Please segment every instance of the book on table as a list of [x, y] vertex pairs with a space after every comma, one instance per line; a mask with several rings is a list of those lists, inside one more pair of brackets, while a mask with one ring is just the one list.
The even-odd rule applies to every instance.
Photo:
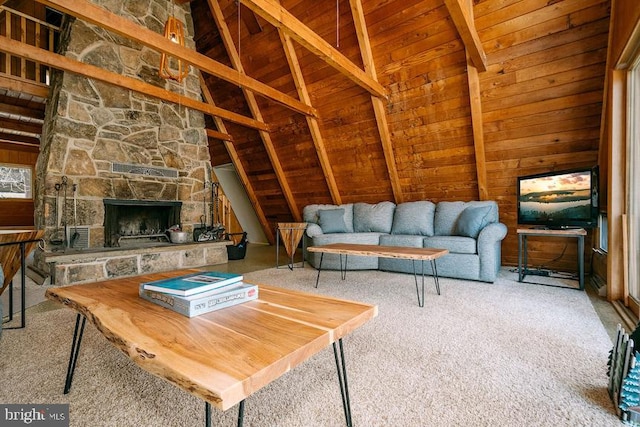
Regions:
[[239, 282], [244, 278], [241, 274], [208, 271], [210, 272], [199, 272], [172, 278], [143, 283], [144, 289], [151, 290], [181, 296], [188, 296], [207, 291], [216, 289]]
[[139, 296], [146, 300], [179, 313], [188, 317], [192, 317], [229, 307], [249, 301], [254, 300], [258, 298], [258, 286], [239, 281], [220, 288], [195, 294], [188, 296], [182, 296], [146, 289], [142, 283], [139, 287]]

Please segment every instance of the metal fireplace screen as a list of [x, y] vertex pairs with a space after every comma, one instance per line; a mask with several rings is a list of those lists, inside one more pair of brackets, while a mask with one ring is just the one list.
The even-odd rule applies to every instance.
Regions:
[[138, 200], [104, 199], [105, 213], [104, 229], [105, 241], [105, 247], [119, 246], [119, 240], [124, 237], [137, 237], [155, 236], [165, 233], [167, 229], [173, 225], [180, 224], [180, 213], [182, 202], [174, 201], [156, 201]]

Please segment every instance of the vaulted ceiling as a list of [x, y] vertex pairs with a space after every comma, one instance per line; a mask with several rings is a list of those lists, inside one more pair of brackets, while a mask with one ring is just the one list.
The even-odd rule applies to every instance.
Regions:
[[[611, 0], [279, 0], [228, 0], [176, 1], [191, 9], [196, 52], [167, 44], [161, 38], [120, 20], [85, 0], [38, 0], [38, 4], [75, 16], [186, 60], [203, 71], [203, 102], [194, 101], [188, 106], [207, 113], [210, 152], [214, 166], [233, 162], [267, 234], [273, 236], [273, 223], [301, 219], [302, 209], [306, 204], [391, 201], [497, 199], [503, 220], [512, 232], [505, 242], [506, 262], [516, 263], [515, 183], [518, 175], [594, 165], [598, 163], [600, 127]], [[34, 123], [23, 123], [10, 116], [0, 115], [0, 140], [25, 139], [42, 117], [42, 98], [29, 92], [20, 79], [0, 79], [0, 111], [13, 111], [21, 117], [36, 116]], [[68, 67], [67, 71], [98, 73], [73, 64], [61, 64], [52, 56], [52, 66]], [[3, 38], [0, 51], [25, 50], [23, 45], [12, 47]], [[155, 94], [174, 103], [171, 93]], [[25, 1], [0, 2], [12, 7]]]

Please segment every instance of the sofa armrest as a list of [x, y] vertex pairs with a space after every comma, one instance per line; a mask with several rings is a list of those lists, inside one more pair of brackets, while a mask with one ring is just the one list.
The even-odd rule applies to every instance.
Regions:
[[484, 228], [479, 234], [477, 242], [477, 249], [480, 260], [480, 270], [479, 279], [483, 281], [494, 282], [500, 269], [501, 263], [501, 241], [506, 237], [507, 231], [506, 225], [499, 223], [491, 223]]
[[318, 224], [312, 223], [308, 223], [306, 230], [306, 233], [309, 238], [313, 238], [315, 237], [323, 234], [323, 232], [321, 228]]
[[503, 240], [506, 236], [507, 232], [507, 228], [505, 224], [499, 223], [491, 223], [485, 227], [481, 230], [478, 236], [478, 249], [480, 252], [480, 248], [486, 245], [491, 245], [496, 242]]

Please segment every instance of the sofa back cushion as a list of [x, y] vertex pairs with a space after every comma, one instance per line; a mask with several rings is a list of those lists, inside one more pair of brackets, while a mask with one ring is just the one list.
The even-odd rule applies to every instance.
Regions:
[[477, 201], [463, 202], [439, 202], [436, 207], [434, 222], [435, 235], [456, 235], [476, 238], [480, 231], [487, 225], [499, 221], [498, 206], [495, 201]]
[[375, 204], [361, 203], [355, 203], [353, 207], [353, 226], [355, 232], [375, 232], [390, 233], [393, 221], [394, 212], [396, 205], [392, 202], [386, 201]]
[[438, 203], [435, 210], [434, 225], [434, 234], [437, 236], [449, 236], [454, 234], [456, 223], [458, 218], [464, 209], [466, 204], [462, 201], [450, 202], [443, 201]]
[[455, 235], [469, 237], [476, 239], [481, 231], [488, 223], [489, 213], [491, 209], [489, 206], [467, 206], [462, 212], [458, 218], [455, 229]]
[[327, 234], [330, 233], [346, 233], [347, 230], [344, 218], [344, 208], [337, 208], [335, 209], [318, 209], [318, 224], [321, 228], [323, 233]]
[[396, 206], [392, 225], [391, 234], [406, 235], [413, 235], [434, 236], [434, 222], [435, 204], [429, 201], [415, 201], [402, 203]]
[[354, 232], [353, 223], [353, 204], [344, 204], [340, 205], [326, 204], [311, 204], [313, 205], [308, 205], [303, 208], [303, 222], [318, 224], [319, 222], [318, 210], [327, 210], [344, 209], [344, 221], [347, 233]]

